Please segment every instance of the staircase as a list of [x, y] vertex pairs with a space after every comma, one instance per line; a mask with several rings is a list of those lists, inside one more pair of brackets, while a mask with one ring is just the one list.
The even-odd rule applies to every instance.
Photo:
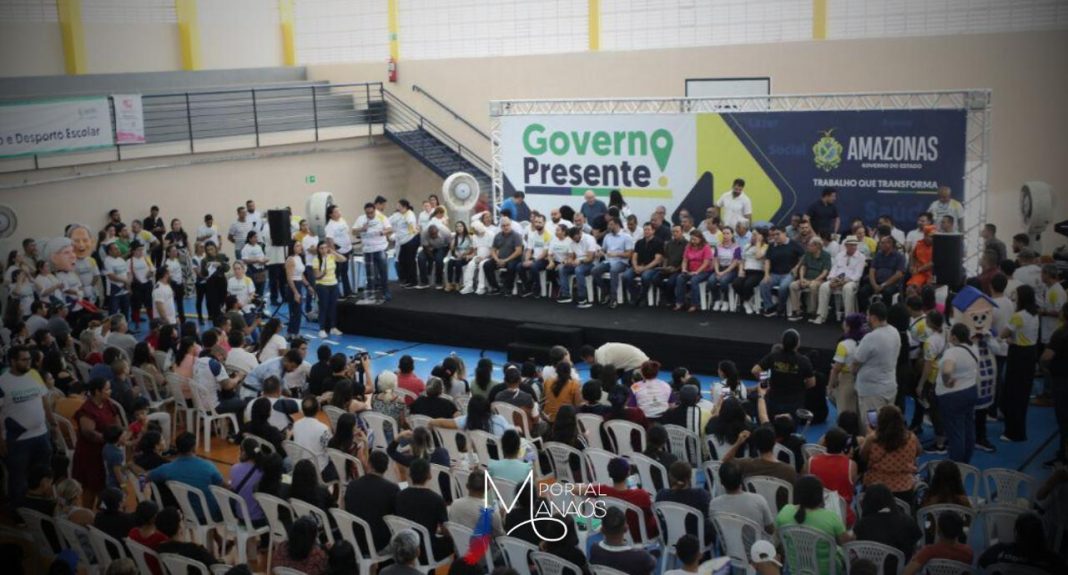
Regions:
[[463, 145], [390, 92], [383, 89], [383, 100], [386, 106], [385, 135], [391, 140], [441, 177], [445, 178], [456, 172], [467, 172], [474, 176], [479, 183], [480, 189], [492, 197], [491, 166], [476, 153]]

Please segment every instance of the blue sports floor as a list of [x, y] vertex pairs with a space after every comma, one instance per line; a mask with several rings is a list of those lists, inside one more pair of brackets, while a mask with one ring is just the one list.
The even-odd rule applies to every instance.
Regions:
[[[478, 359], [486, 356], [495, 363], [496, 380], [502, 378], [501, 367], [506, 361], [505, 351], [475, 349], [461, 346], [462, 334], [457, 334], [458, 346], [448, 346], [407, 341], [374, 338], [353, 335], [331, 336], [324, 340], [317, 338], [318, 326], [305, 320], [301, 332], [309, 342], [308, 360], [314, 362], [316, 349], [324, 342], [335, 351], [350, 355], [359, 351], [369, 351], [375, 372], [384, 369], [396, 370], [397, 362], [402, 355], [411, 355], [415, 362], [416, 374], [425, 380], [434, 366], [451, 353], [455, 353], [464, 360], [471, 378]], [[1042, 481], [1050, 475], [1050, 470], [1042, 468], [1042, 463], [1054, 457], [1056, 449], [1056, 426], [1052, 407], [1031, 406], [1028, 411], [1028, 441], [1020, 443], [1005, 443], [999, 440], [1003, 427], [1001, 421], [987, 420], [988, 436], [997, 448], [996, 452], [988, 453], [977, 450], [971, 463], [981, 469], [1000, 467], [1023, 471]], [[827, 423], [811, 426], [807, 432], [809, 442], [816, 442], [835, 420], [837, 415], [832, 404]], [[703, 392], [709, 392], [713, 384], [719, 380], [715, 375], [695, 374], [702, 383]], [[579, 363], [576, 367], [584, 380], [588, 374], [588, 365]], [[928, 425], [920, 441], [927, 443], [934, 437]], [[943, 455], [924, 455], [920, 462], [946, 457]], [[284, 307], [278, 315], [285, 321], [288, 312]], [[663, 372], [663, 378], [670, 382], [670, 372]], [[193, 303], [187, 300], [186, 309], [193, 310]], [[1039, 381], [1035, 388], [1042, 389]], [[740, 366], [747, 373], [745, 366]]]

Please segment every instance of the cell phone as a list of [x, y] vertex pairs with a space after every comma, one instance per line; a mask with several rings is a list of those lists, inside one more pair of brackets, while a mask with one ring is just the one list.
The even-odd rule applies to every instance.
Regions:
[[763, 389], [768, 389], [770, 386], [770, 381], [772, 374], [772, 370], [768, 370], [760, 373], [759, 378], [759, 386]]
[[867, 413], [867, 419], [869, 427], [875, 428], [877, 425], [877, 410], [869, 410]]

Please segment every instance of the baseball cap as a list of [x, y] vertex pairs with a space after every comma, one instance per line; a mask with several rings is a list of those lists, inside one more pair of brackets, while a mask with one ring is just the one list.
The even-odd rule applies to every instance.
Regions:
[[770, 562], [780, 567], [783, 565], [776, 559], [776, 550], [774, 546], [771, 542], [764, 540], [757, 540], [751, 547], [751, 562], [755, 564], [760, 563]]

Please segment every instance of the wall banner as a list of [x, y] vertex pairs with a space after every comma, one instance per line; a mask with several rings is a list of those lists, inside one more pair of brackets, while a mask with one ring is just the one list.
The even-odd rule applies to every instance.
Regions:
[[141, 94], [113, 94], [111, 99], [114, 103], [115, 117], [115, 144], [132, 144], [145, 143], [143, 112]]
[[109, 101], [106, 97], [90, 97], [53, 100], [0, 103], [0, 157], [13, 157], [44, 153], [67, 152], [109, 147], [114, 145]]
[[837, 187], [839, 211], [844, 225], [855, 216], [870, 222], [887, 213], [907, 227], [933, 200], [938, 186], [949, 185], [955, 198], [962, 200], [966, 151], [966, 110], [888, 110], [884, 111], [774, 112], [610, 115], [535, 115], [502, 117], [500, 147], [505, 197], [517, 189], [525, 192], [532, 207], [543, 211], [567, 203], [575, 207], [581, 201], [560, 196], [581, 196], [588, 188], [605, 197], [613, 190], [619, 190], [636, 214], [649, 214], [658, 205], [665, 205], [672, 214], [684, 207], [700, 221], [706, 208], [730, 189], [733, 179], [744, 178], [757, 221], [783, 222], [818, 199], [823, 187]]

